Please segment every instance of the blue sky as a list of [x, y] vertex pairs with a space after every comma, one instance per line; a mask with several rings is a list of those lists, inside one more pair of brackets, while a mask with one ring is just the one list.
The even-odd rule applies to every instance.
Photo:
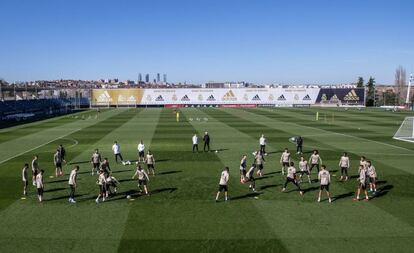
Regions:
[[44, 79], [97, 79], [102, 78], [137, 79], [138, 73], [150, 73], [153, 79], [157, 72], [168, 74], [169, 81], [199, 83], [210, 81], [247, 81], [261, 83], [346, 83], [354, 81], [359, 75], [367, 79], [371, 75], [375, 77], [378, 83], [393, 83], [395, 67], [403, 65], [408, 73], [414, 71], [414, 1], [392, 0], [335, 0], [325, 1], [311, 0], [307, 1], [229, 0], [112, 0], [0, 0], [1, 19], [0, 26], [0, 77], [10, 81]]

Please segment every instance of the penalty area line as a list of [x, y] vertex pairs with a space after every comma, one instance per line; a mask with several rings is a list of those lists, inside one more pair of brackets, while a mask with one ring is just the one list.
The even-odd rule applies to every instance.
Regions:
[[80, 129], [77, 129], [64, 135], [58, 137], [47, 142], [37, 146], [33, 148], [8, 158], [4, 160], [0, 161], [0, 164], [2, 164], [10, 160], [27, 153], [44, 146], [53, 142], [57, 140], [61, 139], [65, 137], [82, 129], [83, 128], [78, 128]]

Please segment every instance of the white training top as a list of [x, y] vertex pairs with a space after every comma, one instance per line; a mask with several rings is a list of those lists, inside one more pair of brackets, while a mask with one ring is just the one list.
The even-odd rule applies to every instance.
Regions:
[[70, 173], [69, 178], [68, 184], [70, 185], [74, 185], [76, 184], [77, 172], [74, 168]]
[[98, 180], [98, 184], [100, 185], [104, 185], [106, 183], [106, 179], [104, 173], [100, 174], [99, 173]]
[[39, 173], [36, 177], [36, 181], [35, 181], [37, 189], [38, 188], [43, 188], [43, 177], [41, 173]]
[[364, 168], [359, 170], [359, 182], [363, 184], [365, 184], [366, 180], [367, 170], [365, 168], [364, 166]]
[[372, 165], [369, 167], [368, 166], [367, 173], [369, 176], [369, 177], [374, 178], [378, 177], [377, 176], [375, 167]]
[[310, 158], [312, 164], [319, 164], [320, 157], [319, 154], [312, 154]]
[[120, 152], [120, 145], [116, 143], [114, 145], [113, 143], [112, 149], [114, 154], [119, 154]]
[[28, 168], [27, 167], [23, 167], [22, 172], [22, 181], [26, 182], [27, 180], [28, 182], [28, 171], [27, 173]]
[[364, 161], [360, 161], [360, 165], [364, 166], [365, 170], [367, 167], [367, 163], [364, 159]]
[[329, 184], [331, 180], [329, 171], [325, 170], [321, 170], [318, 175], [318, 180], [319, 180], [321, 185], [327, 185]]
[[257, 153], [255, 157], [255, 162], [258, 166], [259, 165], [263, 164], [263, 156], [259, 153]]
[[260, 145], [266, 145], [266, 138], [264, 137], [260, 137], [259, 142]]
[[143, 143], [139, 143], [137, 148], [139, 152], [141, 152], [145, 150], [145, 145]]
[[307, 161], [303, 160], [305, 161], [300, 161], [299, 163], [299, 167], [301, 171], [308, 171], [308, 165]]
[[146, 157], [146, 163], [149, 164], [154, 164], [155, 162], [154, 156], [151, 154], [147, 154]]
[[286, 151], [282, 153], [280, 160], [280, 162], [289, 163], [290, 161], [290, 153]]
[[141, 170], [139, 170], [137, 169], [135, 174], [134, 177], [137, 176], [139, 180], [148, 180], [149, 182], [149, 178], [147, 174], [143, 169]]
[[219, 184], [222, 185], [227, 185], [227, 183], [229, 179], [229, 174], [225, 169], [221, 174], [221, 176]]
[[345, 156], [342, 156], [340, 159], [339, 166], [342, 168], [349, 168], [349, 157]]
[[295, 178], [296, 171], [295, 167], [291, 166], [289, 168], [288, 166], [287, 173], [287, 177], [293, 179]]
[[192, 138], [192, 141], [193, 145], [198, 144], [198, 138], [195, 134]]

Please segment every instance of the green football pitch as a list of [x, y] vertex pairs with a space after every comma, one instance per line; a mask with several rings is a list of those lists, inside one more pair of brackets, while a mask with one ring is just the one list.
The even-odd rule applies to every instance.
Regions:
[[[0, 130], [0, 252], [238, 252], [414, 252], [414, 144], [391, 139], [405, 117], [414, 115], [407, 112], [389, 112], [372, 109], [296, 109], [292, 108], [274, 109], [266, 108], [248, 109], [182, 108], [179, 123], [172, 109], [143, 109], [102, 109], [98, 118], [93, 110]], [[335, 202], [323, 201], [317, 204], [318, 183], [301, 183], [306, 192], [302, 198], [291, 184], [285, 193], [280, 192], [284, 181], [279, 161], [282, 150], [286, 147], [291, 150], [294, 161], [298, 161], [294, 145], [288, 138], [299, 135], [304, 136], [304, 152], [307, 159], [312, 149], [317, 148], [332, 175], [331, 191]], [[114, 140], [119, 141], [124, 160], [137, 160], [137, 145], [141, 138], [157, 159], [155, 177], [150, 176], [149, 189], [152, 196], [138, 196], [137, 182], [131, 179], [135, 165], [115, 164], [111, 149]], [[94, 203], [98, 192], [96, 177], [90, 174], [90, 157], [95, 148], [99, 148], [104, 157], [108, 157], [115, 177], [121, 182], [117, 195], [102, 203]], [[242, 154], [248, 154], [248, 164], [253, 161], [252, 152], [258, 149], [260, 134], [266, 135], [268, 142], [264, 176], [256, 179], [257, 193], [252, 193], [246, 185], [239, 182], [239, 163]], [[368, 202], [354, 202], [358, 160], [363, 155], [374, 162], [378, 175], [378, 193]], [[21, 169], [24, 163], [30, 163], [34, 154], [39, 154], [39, 167], [45, 170], [45, 201], [40, 204], [31, 185], [26, 199], [22, 199]], [[60, 143], [66, 147], [68, 164], [63, 177], [54, 178], [53, 154]], [[191, 137], [195, 132], [201, 137], [206, 130], [211, 135], [211, 148], [220, 152], [192, 153]], [[221, 172], [224, 166], [230, 166], [229, 201], [214, 201]], [[68, 173], [75, 164], [80, 166], [76, 204], [68, 204]], [[348, 151], [351, 161], [351, 179], [347, 182], [339, 182], [338, 162], [343, 151]], [[319, 110], [319, 122], [314, 116]]]

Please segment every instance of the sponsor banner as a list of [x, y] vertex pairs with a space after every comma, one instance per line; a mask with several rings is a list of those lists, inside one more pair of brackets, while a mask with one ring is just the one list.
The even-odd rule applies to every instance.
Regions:
[[364, 88], [269, 88], [263, 88], [215, 89], [201, 89], [93, 89], [91, 101], [92, 105], [101, 105], [105, 106], [112, 105], [176, 105], [233, 105], [237, 104], [242, 105], [269, 105], [282, 106], [324, 104], [364, 105]]
[[166, 108], [182, 108], [186, 106], [182, 104], [181, 104], [167, 104], [163, 106]]
[[254, 104], [223, 104], [221, 105], [220, 106], [220, 107], [225, 108], [254, 108], [258, 106]]
[[257, 107], [269, 108], [270, 106], [271, 108], [275, 107], [275, 104], [258, 104]]
[[323, 105], [364, 105], [365, 99], [365, 88], [321, 88], [318, 96], [316, 100], [316, 103]]
[[144, 91], [143, 89], [93, 89], [92, 94], [92, 99], [91, 103], [94, 105], [133, 105], [140, 104], [141, 102]]
[[185, 104], [189, 105], [194, 104], [275, 104], [314, 104], [319, 93], [320, 88], [292, 88], [288, 89], [280, 88], [269, 88], [253, 89], [243, 88], [241, 89], [145, 89], [144, 92], [141, 103], [144, 104]]

